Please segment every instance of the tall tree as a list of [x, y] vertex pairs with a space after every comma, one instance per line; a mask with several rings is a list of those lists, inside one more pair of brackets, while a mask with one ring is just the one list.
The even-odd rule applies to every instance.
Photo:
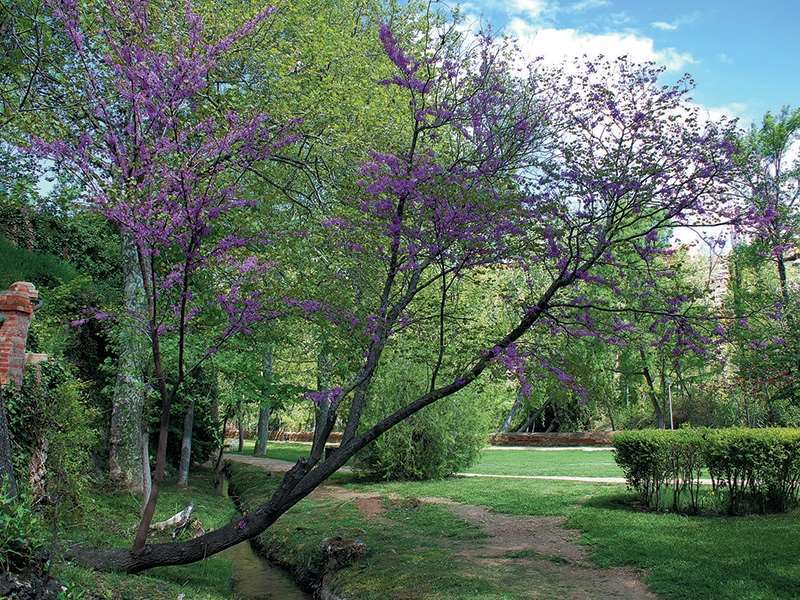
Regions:
[[[582, 299], [596, 288], [614, 287], [612, 281], [593, 272], [603, 266], [618, 277], [656, 252], [658, 232], [700, 216], [720, 213], [719, 200], [726, 187], [733, 150], [729, 128], [700, 123], [696, 109], [686, 102], [687, 82], [663, 88], [658, 82], [659, 70], [622, 61], [581, 65], [577, 72], [533, 66], [527, 79], [513, 76], [511, 51], [504, 43], [483, 36], [476, 45], [461, 45], [457, 26], [431, 17], [429, 28], [417, 33], [415, 55], [403, 49], [388, 26], [381, 27], [380, 37], [395, 73], [382, 83], [406, 104], [410, 134], [364, 164], [358, 193], [323, 225], [341, 250], [334, 280], [342, 287], [355, 285], [343, 275], [357, 271], [366, 285], [359, 287], [366, 313], [354, 314], [345, 306], [332, 306], [328, 298], [284, 299], [286, 305], [309, 318], [334, 322], [363, 348], [360, 367], [346, 385], [309, 394], [314, 401], [330, 400], [327, 419], [320, 420], [310, 456], [296, 462], [268, 501], [226, 526], [187, 542], [144, 546], [147, 519], [143, 520], [133, 549], [78, 551], [76, 557], [88, 565], [137, 572], [156, 566], [194, 562], [259, 534], [360, 450], [389, 429], [434, 402], [458, 392], [499, 361], [512, 370], [520, 360], [517, 345], [532, 328], [580, 322], [588, 311], [604, 309], [599, 302], [588, 307]], [[514, 265], [523, 270], [539, 264], [548, 277], [517, 300], [517, 322], [487, 345], [478, 340], [457, 362], [443, 360], [449, 349], [445, 318], [456, 299], [457, 281], [486, 267]], [[379, 368], [384, 351], [410, 322], [428, 322], [436, 339], [427, 391], [376, 423], [360, 423], [369, 385]], [[186, 334], [184, 310], [189, 301], [186, 280], [198, 275], [194, 245], [205, 238], [189, 236], [190, 244], [169, 240], [182, 266], [168, 282], [185, 281], [178, 296], [178, 348]], [[153, 232], [134, 223], [161, 223], [176, 212], [158, 196], [147, 196], [147, 219], [119, 218], [140, 206], [134, 195], [107, 211], [152, 244]], [[163, 114], [164, 96], [151, 94], [149, 86], [165, 86], [163, 77], [123, 78], [123, 90], [157, 115]], [[173, 392], [167, 391], [158, 352], [165, 332], [152, 315], [161, 304], [155, 295], [149, 306], [156, 378], [162, 389], [162, 423], [168, 420]], [[173, 183], [188, 207], [207, 198], [206, 193], [185, 195], [186, 180], [195, 184], [209, 163], [178, 168], [185, 181], [177, 181], [161, 170], [158, 174]], [[147, 64], [169, 64], [180, 51], [164, 56], [138, 46], [127, 53], [121, 45], [120, 73], [127, 74], [125, 55], [136, 56], [135, 64], [149, 75]], [[185, 99], [201, 88], [208, 64], [196, 41], [191, 61], [179, 61], [180, 69], [200, 63], [200, 77], [177, 85]], [[428, 288], [440, 290], [440, 316], [431, 320], [414, 310]], [[347, 407], [343, 440], [335, 453], [322, 454], [339, 412]], [[255, 158], [247, 141], [264, 139], [258, 125], [228, 135], [245, 146], [234, 157]], [[177, 159], [173, 137], [146, 155], [161, 166], [163, 151]], [[190, 40], [199, 40], [197, 18], [189, 12]], [[144, 23], [146, 6], [135, 3], [134, 25]], [[231, 145], [213, 140], [213, 149], [227, 157]], [[160, 443], [156, 479], [163, 474]], [[78, 31], [75, 19], [66, 18], [68, 30]], [[214, 150], [214, 166], [223, 158]], [[79, 51], [83, 39], [74, 34]]]

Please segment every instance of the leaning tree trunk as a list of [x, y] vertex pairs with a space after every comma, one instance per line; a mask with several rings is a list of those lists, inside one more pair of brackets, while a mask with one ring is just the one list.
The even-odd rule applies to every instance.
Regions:
[[[148, 358], [147, 340], [132, 323], [122, 323], [119, 338], [119, 365], [112, 400], [109, 448], [109, 474], [112, 480], [127, 489], [144, 492], [144, 472], [142, 443], [143, 413], [146, 396], [144, 374]], [[131, 315], [146, 315], [146, 304], [143, 281], [136, 248], [129, 234], [123, 233], [122, 251], [123, 255], [124, 301], [126, 311]]]
[[[265, 456], [267, 451], [269, 428], [269, 422], [271, 410], [270, 398], [262, 399], [259, 411], [256, 440], [254, 450], [254, 455], [259, 456]], [[263, 376], [271, 382], [272, 376], [272, 349], [268, 348], [264, 355], [263, 366]]]
[[523, 396], [522, 389], [520, 389], [517, 394], [514, 402], [509, 412], [503, 422], [500, 429], [501, 433], [508, 433], [511, 426], [512, 422], [518, 411], [521, 407], [523, 402]]
[[193, 398], [190, 403], [184, 418], [179, 473], [177, 484], [180, 487], [188, 487], [189, 473], [191, 461], [191, 454], [195, 403]]
[[0, 389], [0, 492], [4, 491], [12, 497], [16, 497], [17, 493], [17, 485], [13, 469], [10, 438], [10, 433], [7, 420], [4, 394]]

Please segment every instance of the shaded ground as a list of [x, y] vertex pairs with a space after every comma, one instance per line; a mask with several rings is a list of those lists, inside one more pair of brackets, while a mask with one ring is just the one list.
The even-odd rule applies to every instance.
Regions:
[[[587, 547], [579, 544], [580, 532], [564, 527], [565, 518], [550, 516], [520, 516], [497, 513], [483, 507], [460, 503], [444, 498], [433, 497], [415, 498], [403, 498], [390, 494], [362, 492], [329, 484], [315, 491], [313, 497], [319, 499], [333, 499], [354, 505], [361, 516], [369, 520], [381, 520], [395, 506], [401, 506], [406, 510], [427, 505], [444, 506], [460, 519], [477, 527], [486, 535], [479, 539], [453, 539], [445, 541], [454, 556], [473, 564], [477, 571], [487, 572], [503, 580], [504, 587], [516, 598], [546, 598], [595, 599], [612, 598], [645, 599], [657, 597], [644, 586], [639, 572], [625, 568], [599, 568], [588, 563]], [[284, 461], [246, 456], [230, 455], [229, 460], [261, 467], [269, 471], [285, 471], [289, 464]]]

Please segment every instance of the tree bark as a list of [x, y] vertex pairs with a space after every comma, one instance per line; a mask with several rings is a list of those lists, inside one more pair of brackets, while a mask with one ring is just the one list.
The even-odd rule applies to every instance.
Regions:
[[254, 449], [254, 456], [266, 456], [267, 450], [269, 430], [269, 422], [271, 411], [271, 407], [268, 401], [267, 401], [260, 405], [257, 429], [257, 436]]
[[[238, 436], [238, 452], [242, 454], [244, 447], [244, 433], [242, 419], [241, 414], [237, 418]], [[241, 412], [241, 407], [240, 410]]]
[[17, 484], [13, 469], [10, 433], [6, 414], [5, 401], [2, 391], [0, 391], [0, 491], [4, 491], [13, 498], [17, 496]]
[[[147, 341], [135, 325], [124, 321], [119, 332], [119, 355], [118, 372], [114, 387], [109, 438], [109, 477], [123, 488], [142, 493], [144, 477], [142, 442], [143, 415], [146, 393], [144, 372], [148, 356]], [[136, 248], [129, 233], [122, 233], [122, 242], [124, 293], [124, 305], [128, 314], [146, 318], [146, 303], [143, 279]]]
[[519, 409], [522, 405], [523, 399], [522, 389], [519, 389], [514, 402], [509, 412], [505, 418], [501, 426], [500, 431], [507, 434], [511, 426], [511, 424]]
[[[269, 422], [271, 410], [270, 399], [262, 399], [259, 410], [256, 440], [254, 450], [254, 455], [259, 456], [265, 456], [267, 451], [269, 427]], [[272, 349], [268, 348], [264, 355], [263, 366], [263, 376], [271, 382], [273, 373], [272, 364]]]
[[145, 507], [151, 492], [152, 486], [152, 476], [150, 463], [149, 440], [149, 432], [146, 428], [142, 430], [141, 437], [142, 460], [143, 468], [143, 497], [142, 512], [144, 512]]
[[178, 487], [187, 487], [188, 485], [191, 460], [191, 455], [194, 415], [195, 402], [193, 398], [190, 403], [184, 418], [182, 438], [180, 463], [179, 466], [179, 474], [177, 484]]

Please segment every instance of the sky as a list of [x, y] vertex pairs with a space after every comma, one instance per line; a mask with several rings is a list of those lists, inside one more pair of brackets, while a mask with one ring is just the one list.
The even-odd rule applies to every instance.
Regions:
[[759, 120], [767, 110], [778, 111], [784, 105], [800, 106], [800, 0], [661, 0], [466, 0], [460, 3], [462, 15], [474, 26], [481, 24], [517, 37], [522, 50], [532, 57], [541, 55], [554, 63], [568, 56], [587, 54], [614, 57], [624, 54], [635, 60], [652, 60], [666, 67], [665, 82], [673, 80], [688, 72], [695, 78], [697, 86], [691, 97], [714, 119], [722, 115], [739, 118], [744, 126]]

